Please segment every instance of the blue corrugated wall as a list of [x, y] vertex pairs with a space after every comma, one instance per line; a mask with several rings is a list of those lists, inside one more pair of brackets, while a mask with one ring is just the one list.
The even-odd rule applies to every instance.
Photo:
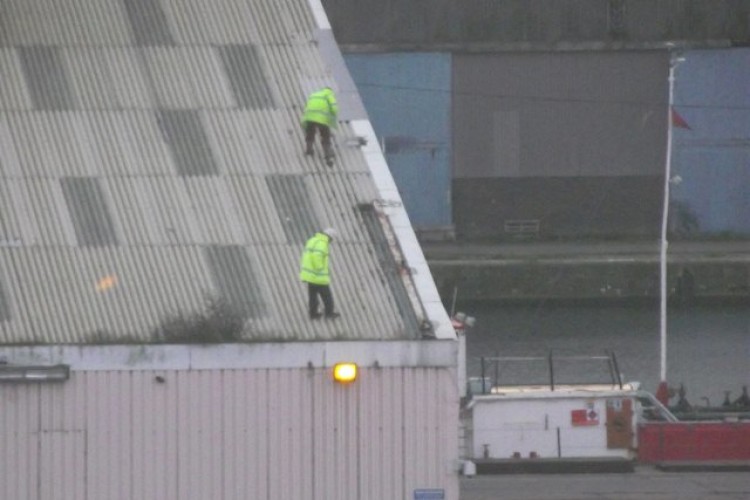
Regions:
[[418, 229], [442, 229], [452, 225], [451, 190], [451, 55], [443, 53], [389, 53], [385, 54], [345, 54], [345, 61], [356, 84], [398, 187], [413, 226]]
[[[683, 55], [686, 60], [677, 67], [674, 100], [675, 108], [691, 129], [674, 128], [672, 175], [681, 178], [671, 189], [671, 227], [673, 231], [692, 234], [750, 234], [750, 48], [687, 51]], [[452, 225], [451, 107], [452, 103], [451, 56], [446, 53], [386, 53], [382, 54], [348, 54], [345, 58], [385, 152], [390, 167], [414, 226], [419, 229], [435, 229]]]
[[750, 234], [750, 48], [690, 51], [683, 54], [685, 59], [676, 69], [674, 104], [676, 110], [691, 129], [674, 128], [672, 175], [680, 180], [671, 188], [672, 212], [671, 229], [682, 232], [714, 234], [721, 233]]

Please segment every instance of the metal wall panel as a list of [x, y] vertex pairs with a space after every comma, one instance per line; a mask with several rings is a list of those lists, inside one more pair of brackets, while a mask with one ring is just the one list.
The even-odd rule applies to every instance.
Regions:
[[671, 186], [670, 230], [684, 235], [724, 233], [750, 234], [750, 59], [750, 49], [738, 48], [719, 51], [688, 51], [682, 54], [685, 60], [676, 67], [674, 107], [690, 129], [675, 126], [674, 131], [671, 174], [673, 179], [680, 179]]
[[454, 56], [454, 214], [457, 234], [464, 237], [487, 239], [510, 239], [520, 236], [506, 230], [507, 221], [533, 221], [540, 224], [536, 235], [549, 237], [622, 235], [655, 236], [662, 198], [659, 176], [663, 174], [666, 142], [667, 54], [651, 52], [555, 53], [472, 55]]
[[[585, 53], [552, 53], [469, 55], [454, 56], [453, 78], [454, 86], [454, 174], [456, 178], [554, 176], [603, 176], [656, 175], [663, 171], [666, 139], [667, 54], [655, 52], [616, 53], [612, 52], [589, 52]], [[507, 147], [496, 148], [498, 141]]]
[[422, 53], [394, 54], [349, 54], [345, 56], [346, 63], [359, 90], [382, 147], [412, 223], [418, 229], [440, 228], [451, 225], [451, 107], [452, 103], [451, 82], [451, 54]]
[[0, 484], [3, 498], [53, 498], [59, 500], [79, 500], [83, 498], [185, 500], [211, 498], [217, 500], [265, 499], [270, 500], [381, 500], [385, 498], [412, 498], [414, 488], [444, 488], [446, 499], [458, 500], [458, 479], [454, 468], [458, 455], [457, 415], [458, 398], [453, 371], [443, 368], [361, 368], [358, 380], [350, 386], [335, 385], [328, 370], [316, 369], [165, 371], [73, 372], [70, 381], [58, 384], [0, 384], [0, 474], [4, 479]]
[[[458, 237], [489, 241], [498, 240], [515, 240], [520, 238], [591, 237], [611, 237], [634, 236], [645, 238], [656, 238], [659, 233], [663, 194], [663, 177], [654, 176], [610, 177], [598, 176], [594, 177], [556, 177], [473, 179], [459, 179], [454, 182], [456, 232]], [[509, 221], [529, 221], [538, 223], [538, 231], [522, 234], [505, 228]]]

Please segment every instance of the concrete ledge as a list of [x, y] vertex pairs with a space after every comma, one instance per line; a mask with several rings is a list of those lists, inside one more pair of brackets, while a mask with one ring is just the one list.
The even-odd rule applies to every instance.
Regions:
[[[422, 246], [440, 295], [447, 301], [459, 289], [462, 301], [483, 300], [524, 303], [541, 299], [562, 302], [612, 303], [652, 303], [659, 300], [659, 249], [656, 242], [624, 243], [545, 243], [491, 244], [427, 243]], [[747, 241], [725, 242], [670, 242], [668, 261], [670, 291], [676, 290], [681, 271], [688, 269], [694, 277], [691, 292], [678, 301], [674, 292], [669, 299], [672, 305], [688, 306], [714, 302], [746, 304], [750, 301], [750, 255]]]
[[750, 471], [750, 461], [746, 460], [730, 460], [726, 461], [668, 461], [657, 463], [654, 465], [657, 470], [668, 472], [743, 472]]
[[480, 475], [503, 474], [515, 474], [520, 473], [531, 474], [582, 473], [634, 473], [634, 461], [622, 458], [606, 458], [548, 458], [526, 459], [485, 459], [473, 460], [476, 466], [476, 473]]

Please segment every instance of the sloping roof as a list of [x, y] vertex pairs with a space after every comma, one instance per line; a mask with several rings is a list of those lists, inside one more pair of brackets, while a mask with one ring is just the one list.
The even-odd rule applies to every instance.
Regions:
[[[165, 327], [206, 327], [206, 321], [230, 322], [237, 316], [243, 320], [242, 340], [389, 339], [418, 338], [426, 321], [445, 329], [445, 316], [419, 249], [377, 146], [359, 143], [369, 125], [317, 0], [180, 0], [3, 0], [0, 19], [0, 344], [23, 344], [162, 341]], [[327, 225], [338, 228], [331, 255], [334, 297], [343, 317], [335, 321], [309, 321], [306, 309], [306, 290], [298, 278], [299, 255], [307, 237]], [[299, 114], [308, 92], [326, 84], [340, 91], [342, 121], [336, 131], [337, 163], [329, 169], [320, 158], [304, 158]]]

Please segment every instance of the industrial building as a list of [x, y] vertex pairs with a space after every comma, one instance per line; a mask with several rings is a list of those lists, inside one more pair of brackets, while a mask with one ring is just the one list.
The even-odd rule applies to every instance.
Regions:
[[[458, 498], [459, 406], [458, 343], [371, 125], [318, 0], [187, 0], [6, 0], [0, 10], [0, 480], [0, 497], [22, 499], [332, 499]], [[300, 253], [308, 236], [329, 225], [338, 229], [331, 251], [332, 287], [340, 319], [311, 321], [306, 311], [307, 291], [298, 278]], [[309, 91], [328, 85], [337, 91], [341, 111], [335, 137], [335, 165], [304, 156], [300, 114]], [[332, 369], [342, 362], [357, 370], [353, 381], [335, 380]]]
[[520, 0], [466, 3], [459, 0], [438, 0], [427, 9], [418, 3], [368, 0], [358, 2], [324, 0], [330, 19], [414, 225], [423, 241], [438, 239], [491, 243], [519, 240], [648, 240], [657, 238], [660, 231], [669, 110], [669, 66], [679, 60], [674, 72], [673, 106], [680, 120], [675, 129], [671, 160], [675, 176], [670, 204], [670, 233], [681, 238], [745, 238], [750, 234], [748, 181], [750, 158], [748, 83], [749, 79], [750, 1], [681, 0], [642, 2], [635, 0], [568, 0], [549, 3]]

